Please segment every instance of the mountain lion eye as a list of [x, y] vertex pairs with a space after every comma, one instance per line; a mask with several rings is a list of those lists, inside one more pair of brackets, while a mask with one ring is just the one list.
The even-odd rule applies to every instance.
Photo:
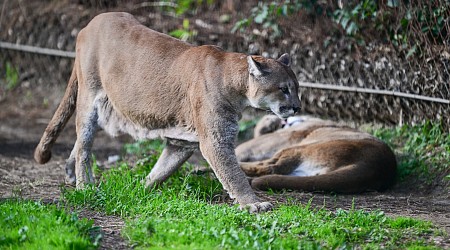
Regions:
[[288, 95], [289, 93], [289, 89], [286, 87], [280, 87], [279, 89], [283, 92], [281, 93]]

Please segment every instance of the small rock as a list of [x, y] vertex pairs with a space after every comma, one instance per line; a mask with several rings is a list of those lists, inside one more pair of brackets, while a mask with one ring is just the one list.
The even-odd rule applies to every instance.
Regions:
[[120, 160], [120, 156], [118, 155], [111, 155], [113, 156], [108, 156], [108, 164], [114, 163]]
[[222, 23], [229, 23], [231, 19], [231, 16], [227, 14], [224, 14], [219, 17], [219, 22]]

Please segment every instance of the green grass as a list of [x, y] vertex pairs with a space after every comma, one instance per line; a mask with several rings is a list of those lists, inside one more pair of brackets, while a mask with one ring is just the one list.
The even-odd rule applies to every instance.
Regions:
[[75, 213], [68, 213], [54, 205], [44, 205], [39, 202], [20, 200], [8, 200], [0, 202], [0, 249], [95, 249], [98, 242], [92, 242], [96, 239], [91, 239], [88, 235], [94, 235], [97, 230], [92, 226], [94, 222], [84, 219], [80, 220]]
[[5, 74], [6, 86], [6, 90], [11, 90], [15, 88], [19, 82], [19, 75], [17, 69], [9, 62], [8, 61], [5, 65]]
[[[82, 191], [68, 190], [64, 191], [64, 199], [71, 204], [121, 216], [127, 223], [121, 234], [133, 245], [140, 248], [164, 249], [168, 248], [181, 249], [343, 249], [353, 248], [376, 249], [382, 247], [392, 249], [434, 249], [427, 239], [440, 232], [429, 222], [404, 217], [394, 218], [387, 217], [382, 211], [374, 211], [370, 212], [352, 209], [348, 211], [340, 209], [333, 211], [313, 208], [309, 205], [292, 202], [288, 204], [279, 204], [274, 211], [256, 215], [241, 211], [237, 207], [222, 203], [217, 204], [216, 197], [222, 194], [221, 185], [214, 179], [189, 174], [189, 165], [185, 166], [161, 186], [147, 192], [141, 182], [157, 160], [157, 155], [144, 155], [133, 168], [124, 163], [111, 170], [104, 173], [98, 185], [89, 187]], [[139, 144], [148, 150], [156, 148], [156, 152], [160, 151], [160, 143], [152, 144], [140, 143], [127, 146], [127, 153], [140, 152]]]
[[429, 184], [436, 182], [440, 183], [449, 181], [448, 177], [444, 178], [442, 177], [450, 174], [448, 164], [450, 161], [450, 134], [444, 130], [440, 123], [436, 123], [424, 122], [423, 124], [412, 126], [405, 125], [400, 127], [392, 128], [384, 128], [371, 131], [374, 135], [383, 140], [395, 150], [399, 160], [398, 173], [400, 181], [412, 175], [416, 178]]

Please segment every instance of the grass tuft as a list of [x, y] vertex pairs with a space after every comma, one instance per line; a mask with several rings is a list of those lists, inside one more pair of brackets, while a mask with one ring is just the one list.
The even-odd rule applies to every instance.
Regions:
[[422, 181], [428, 184], [435, 182], [441, 183], [450, 181], [443, 176], [450, 174], [448, 164], [450, 161], [450, 134], [443, 128], [442, 124], [438, 123], [424, 122], [423, 124], [411, 126], [409, 125], [393, 128], [384, 128], [370, 131], [377, 137], [383, 140], [392, 148], [396, 149], [396, 153], [399, 157], [398, 175], [400, 180], [404, 180], [407, 177], [412, 175], [416, 176]]
[[0, 202], [0, 249], [96, 249], [99, 237], [91, 238], [96, 234], [96, 229], [93, 225], [93, 222], [85, 219], [79, 219], [75, 213], [68, 213], [54, 205], [44, 205], [38, 202], [19, 200], [8, 200]]

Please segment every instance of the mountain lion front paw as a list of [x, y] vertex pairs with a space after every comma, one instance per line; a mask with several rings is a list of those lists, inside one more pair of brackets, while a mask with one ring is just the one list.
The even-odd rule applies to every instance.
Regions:
[[254, 202], [256, 203], [251, 203], [243, 205], [240, 205], [240, 209], [242, 210], [246, 210], [250, 213], [259, 213], [266, 212], [272, 210], [273, 206], [270, 202]]

